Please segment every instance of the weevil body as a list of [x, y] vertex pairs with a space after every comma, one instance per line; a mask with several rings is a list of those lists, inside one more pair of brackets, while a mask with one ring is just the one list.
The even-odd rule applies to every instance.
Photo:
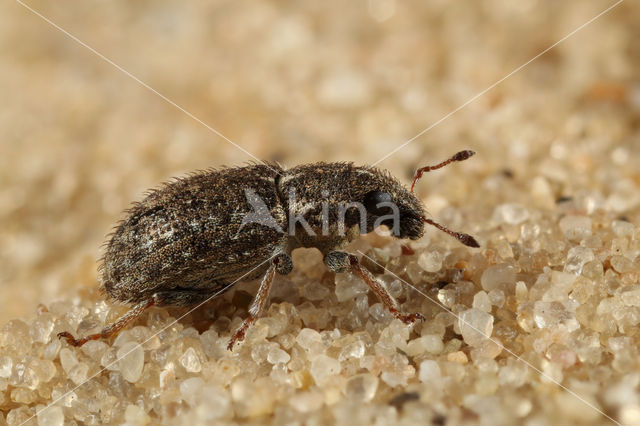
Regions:
[[[258, 292], [249, 310], [249, 316], [232, 337], [229, 346], [242, 339], [249, 325], [263, 313], [275, 273], [286, 275], [292, 270], [291, 251], [299, 247], [315, 247], [323, 253], [326, 266], [333, 272], [350, 271], [360, 276], [372, 289], [394, 316], [408, 324], [423, 317], [419, 313], [407, 314], [400, 312], [396, 301], [371, 273], [359, 264], [357, 257], [341, 250], [360, 233], [370, 232], [381, 223], [390, 227], [397, 238], [418, 239], [424, 234], [424, 223], [433, 224], [469, 246], [479, 246], [471, 236], [450, 231], [426, 218], [423, 205], [415, 195], [388, 173], [376, 168], [355, 166], [351, 163], [313, 163], [286, 170], [276, 165], [259, 164], [203, 172], [179, 179], [151, 192], [141, 202], [134, 204], [108, 241], [100, 270], [101, 286], [112, 299], [136, 305], [119, 320], [99, 333], [75, 340], [68, 331], [59, 334], [77, 347], [89, 340], [111, 336], [151, 306], [194, 306], [227, 289], [235, 282], [263, 276]], [[424, 172], [473, 155], [472, 151], [463, 151], [440, 165], [419, 169], [413, 182]]]

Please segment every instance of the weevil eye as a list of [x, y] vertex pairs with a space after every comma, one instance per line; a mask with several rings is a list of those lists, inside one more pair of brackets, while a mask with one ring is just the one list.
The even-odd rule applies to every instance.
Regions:
[[363, 203], [368, 212], [373, 215], [378, 216], [387, 215], [390, 209], [389, 206], [383, 206], [377, 207], [381, 203], [391, 203], [392, 199], [391, 195], [385, 192], [381, 191], [371, 191], [366, 194], [364, 198]]

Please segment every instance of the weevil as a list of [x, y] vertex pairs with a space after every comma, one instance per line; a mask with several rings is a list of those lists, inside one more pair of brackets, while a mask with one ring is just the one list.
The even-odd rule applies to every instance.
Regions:
[[264, 313], [276, 273], [284, 276], [292, 271], [291, 251], [299, 247], [315, 247], [323, 253], [325, 266], [332, 272], [351, 272], [360, 277], [372, 290], [392, 315], [407, 324], [424, 319], [423, 314], [401, 312], [398, 303], [385, 287], [363, 266], [355, 255], [344, 251], [345, 246], [360, 234], [371, 232], [381, 224], [389, 227], [396, 238], [416, 240], [423, 236], [425, 224], [433, 225], [471, 248], [480, 246], [469, 234], [454, 232], [426, 217], [425, 207], [412, 191], [423, 173], [472, 156], [474, 151], [462, 151], [439, 164], [418, 169], [409, 190], [388, 172], [377, 168], [346, 163], [314, 163], [286, 169], [274, 164], [258, 164], [200, 172], [178, 179], [150, 192], [142, 201], [134, 203], [108, 240], [99, 271], [100, 286], [110, 298], [133, 306], [127, 313], [99, 333], [76, 339], [67, 331], [57, 335], [77, 347], [91, 340], [106, 338], [116, 333], [152, 306], [195, 306], [230, 287], [239, 280], [262, 279], [246, 319], [230, 338], [229, 349], [242, 340], [251, 324]]

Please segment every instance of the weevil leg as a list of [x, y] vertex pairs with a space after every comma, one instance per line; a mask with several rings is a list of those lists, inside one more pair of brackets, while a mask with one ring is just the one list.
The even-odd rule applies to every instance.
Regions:
[[274, 279], [276, 271], [282, 275], [288, 274], [291, 270], [293, 265], [291, 259], [287, 254], [282, 253], [274, 258], [263, 278], [259, 287], [258, 291], [249, 308], [249, 316], [245, 319], [241, 325], [232, 336], [227, 347], [231, 351], [236, 343], [242, 341], [245, 337], [246, 332], [253, 322], [263, 314], [267, 304], [268, 298]]
[[383, 284], [377, 280], [373, 274], [360, 264], [359, 260], [355, 255], [340, 251], [335, 251], [328, 253], [325, 257], [325, 263], [330, 271], [337, 272], [343, 272], [350, 271], [360, 277], [372, 290], [383, 304], [390, 312], [394, 317], [399, 319], [406, 324], [411, 324], [418, 320], [425, 320], [424, 316], [419, 313], [414, 313], [408, 314], [400, 312], [398, 303]]
[[[193, 290], [176, 288], [171, 291], [167, 291], [155, 293], [149, 298], [137, 304], [115, 322], [105, 327], [101, 332], [84, 337], [85, 338], [76, 339], [68, 332], [57, 333], [59, 338], [65, 338], [70, 345], [77, 346], [81, 346], [91, 340], [97, 340], [103, 338], [108, 338], [117, 333], [141, 315], [145, 311], [152, 306], [192, 306], [204, 301], [213, 295], [218, 287], [213, 290]], [[225, 285], [221, 283], [220, 286]]]
[[105, 327], [101, 332], [84, 337], [76, 340], [69, 332], [62, 332], [57, 334], [58, 338], [65, 338], [70, 345], [78, 347], [83, 345], [90, 340], [97, 340], [103, 338], [107, 338], [113, 335], [137, 318], [148, 308], [157, 304], [157, 298], [154, 296], [149, 299], [139, 303], [130, 310], [115, 322]]

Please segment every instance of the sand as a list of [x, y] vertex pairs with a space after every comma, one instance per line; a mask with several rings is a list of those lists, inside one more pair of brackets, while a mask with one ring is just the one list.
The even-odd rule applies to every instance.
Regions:
[[[168, 2], [28, 3], [33, 8], [126, 71], [128, 76], [15, 1], [0, 4], [0, 149], [0, 423], [51, 425], [74, 424], [528, 424], [640, 424], [639, 363], [640, 275], [640, 58], [637, 4], [627, 0], [504, 80], [500, 80], [613, 4], [605, 1], [433, 2], [410, 5], [389, 0], [365, 2], [230, 2], [181, 4]], [[427, 321], [408, 327], [391, 317], [362, 283], [347, 274], [328, 274], [317, 251], [303, 249], [294, 253], [295, 270], [275, 282], [270, 308], [233, 353], [225, 349], [231, 331], [241, 323], [258, 283], [244, 283], [194, 312], [177, 309], [153, 309], [115, 338], [72, 348], [54, 336], [65, 329], [79, 335], [95, 331], [127, 310], [97, 292], [97, 261], [104, 238], [132, 201], [141, 199], [146, 189], [189, 171], [262, 159], [289, 166], [321, 160], [373, 164], [416, 135], [420, 136], [379, 163], [408, 185], [416, 167], [437, 162], [464, 148], [478, 152], [471, 160], [425, 175], [416, 190], [435, 220], [476, 237], [483, 247], [471, 250], [432, 228], [422, 240], [410, 243], [373, 235], [360, 238], [349, 249], [359, 254], [407, 310], [423, 312]]]

